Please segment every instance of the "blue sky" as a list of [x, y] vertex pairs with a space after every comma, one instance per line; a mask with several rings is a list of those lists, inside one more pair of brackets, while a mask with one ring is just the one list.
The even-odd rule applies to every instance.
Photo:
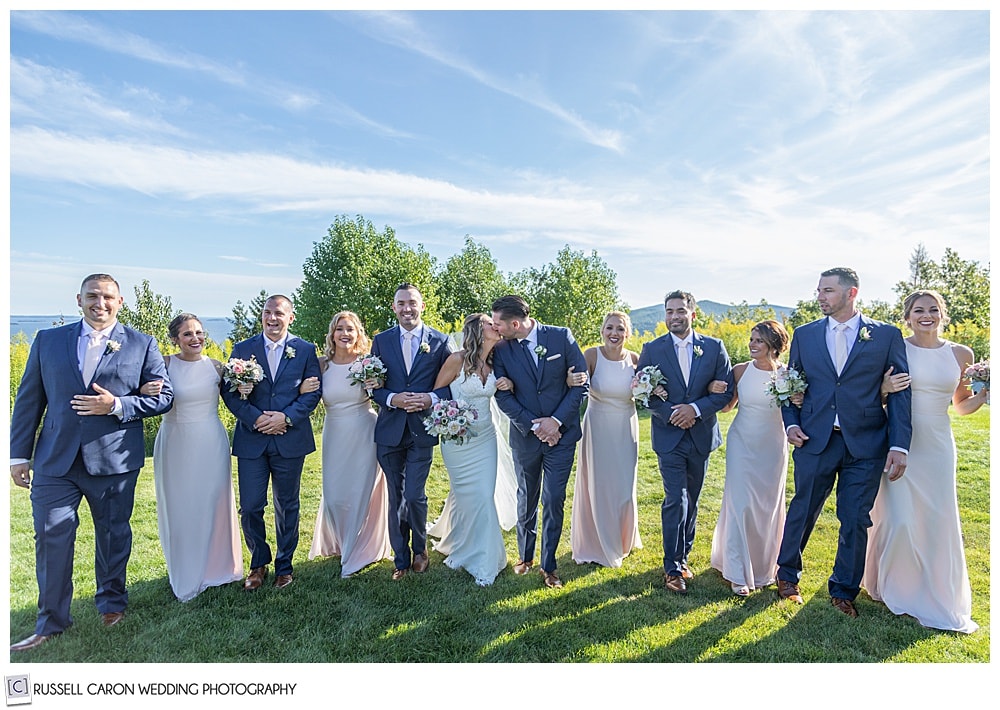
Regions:
[[264, 290], [291, 292], [301, 280], [301, 265], [337, 214], [361, 215], [443, 260], [459, 249], [466, 234], [487, 245], [505, 272], [551, 262], [561, 247], [597, 251], [618, 274], [621, 295], [635, 308], [655, 304], [674, 287], [720, 302], [766, 300], [787, 306], [813, 294], [819, 270], [836, 265], [852, 265], [862, 275], [862, 298], [892, 299], [891, 286], [906, 275], [908, 255], [919, 241], [938, 259], [948, 245], [970, 260], [989, 261], [989, 15], [985, 12], [818, 13], [754, 12], [13, 12], [10, 16], [10, 225], [11, 313], [73, 313], [80, 277], [104, 269], [118, 276], [127, 298], [142, 277], [184, 310], [215, 317]]

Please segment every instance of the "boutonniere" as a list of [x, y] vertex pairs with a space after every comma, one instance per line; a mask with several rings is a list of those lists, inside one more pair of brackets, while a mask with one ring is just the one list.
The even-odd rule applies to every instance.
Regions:
[[693, 347], [693, 351], [694, 357], [701, 357], [703, 354], [703, 350], [701, 346], [695, 345]]
[[422, 353], [426, 354], [426, 353], [430, 352], [430, 348], [429, 344], [425, 342], [421, 342], [420, 346], [419, 347], [419, 352]]
[[283, 357], [286, 359], [292, 359], [296, 356], [296, 352], [294, 348], [290, 346], [286, 346], [285, 348]]
[[532, 351], [540, 358], [545, 356], [548, 350], [543, 346], [539, 344]]
[[118, 352], [121, 348], [121, 343], [112, 339], [109, 339], [106, 345], [105, 354], [109, 354]]
[[859, 332], [858, 340], [866, 342], [872, 340], [872, 337], [868, 328], [866, 327], [862, 327]]

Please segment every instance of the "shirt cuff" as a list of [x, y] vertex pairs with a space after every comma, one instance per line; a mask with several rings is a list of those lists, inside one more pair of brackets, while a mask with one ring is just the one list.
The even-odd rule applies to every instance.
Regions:
[[692, 402], [690, 406], [695, 410], [697, 418], [701, 418], [701, 414], [700, 409], [697, 404]]
[[116, 416], [119, 420], [123, 420], [123, 406], [120, 397], [114, 397], [114, 406], [110, 414]]
[[903, 453], [904, 455], [908, 455], [908, 450], [904, 448], [895, 446], [889, 448], [890, 451], [897, 451]]
[[398, 393], [391, 392], [387, 394], [386, 402], [386, 406], [390, 409], [396, 409], [399, 407], [394, 406], [391, 402], [393, 397]]
[[14, 466], [19, 464], [28, 463], [30, 462], [30, 459], [18, 458], [10, 458], [10, 466]]

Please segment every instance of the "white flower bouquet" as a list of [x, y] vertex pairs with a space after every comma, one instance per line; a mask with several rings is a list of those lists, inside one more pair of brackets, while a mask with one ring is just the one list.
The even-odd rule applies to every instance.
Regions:
[[472, 437], [477, 434], [471, 430], [473, 423], [478, 420], [478, 411], [463, 400], [447, 400], [441, 399], [433, 406], [430, 413], [424, 420], [424, 426], [428, 433], [439, 437], [444, 441], [453, 441], [460, 445], [465, 443]]

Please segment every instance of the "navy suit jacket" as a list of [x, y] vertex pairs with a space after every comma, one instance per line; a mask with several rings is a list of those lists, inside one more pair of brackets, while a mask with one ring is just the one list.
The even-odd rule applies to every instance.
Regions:
[[897, 327], [862, 316], [858, 327], [867, 330], [869, 339], [859, 338], [853, 345], [841, 375], [837, 374], [826, 343], [827, 318], [823, 318], [795, 329], [790, 347], [789, 366], [799, 371], [808, 383], [801, 409], [793, 406], [781, 408], [785, 426], [798, 425], [809, 438], [801, 448], [803, 452], [817, 454], [825, 449], [833, 429], [835, 416], [839, 414], [839, 421], [846, 446], [855, 458], [873, 458], [885, 456], [890, 446], [909, 449], [912, 430], [910, 416], [911, 392], [909, 388], [889, 395], [886, 408], [881, 405], [880, 388], [883, 375], [891, 365], [895, 373], [908, 372], [904, 341]]
[[[121, 345], [117, 352], [106, 348], [92, 380], [120, 399], [123, 410], [121, 419], [114, 415], [80, 416], [71, 408], [70, 401], [77, 394], [97, 394], [92, 388], [84, 385], [78, 362], [77, 346], [82, 330], [81, 321], [60, 327], [39, 331], [34, 340], [19, 388], [11, 421], [10, 454], [12, 458], [33, 459], [34, 472], [42, 476], [62, 477], [68, 472], [78, 452], [82, 452], [83, 463], [90, 475], [111, 475], [140, 470], [145, 460], [142, 418], [161, 414], [171, 409], [173, 395], [164, 363], [154, 338], [117, 323], [108, 339]], [[140, 395], [139, 388], [151, 380], [164, 380], [160, 395]]]
[[[655, 395], [649, 397], [649, 407], [651, 415], [651, 440], [653, 450], [659, 454], [667, 453], [673, 450], [681, 440], [686, 431], [668, 422], [675, 404], [696, 404], [702, 415], [689, 430], [696, 450], [706, 456], [723, 442], [721, 436], [716, 414], [731, 401], [734, 382], [729, 356], [721, 340], [692, 332], [692, 345], [703, 353], [692, 357], [688, 385], [685, 387], [672, 336], [668, 333], [644, 345], [637, 365], [638, 369], [655, 364], [666, 379], [665, 386], [668, 394], [666, 402]], [[709, 394], [708, 387], [713, 379], [727, 382], [727, 392], [720, 394]]]
[[[375, 440], [377, 444], [392, 446], [400, 444], [407, 424], [417, 445], [431, 447], [438, 443], [438, 437], [429, 435], [423, 423], [428, 411], [409, 413], [402, 409], [388, 407], [388, 395], [406, 392], [433, 392], [441, 399], [451, 399], [450, 390], [447, 385], [437, 390], [433, 389], [440, 369], [451, 352], [450, 343], [446, 335], [424, 324], [421, 344], [411, 364], [410, 373], [406, 372], [402, 354], [400, 326], [395, 326], [376, 335], [372, 343], [372, 354], [380, 358], [387, 369], [386, 380], [382, 388], [373, 390], [373, 397], [379, 406], [379, 411], [375, 429]], [[424, 343], [428, 352], [422, 352]]]
[[547, 351], [538, 358], [538, 370], [531, 366], [520, 343], [515, 340], [504, 340], [497, 343], [493, 352], [494, 375], [498, 378], [506, 376], [514, 383], [514, 392], [498, 390], [495, 396], [498, 405], [510, 418], [510, 444], [513, 449], [529, 451], [549, 446], [534, 435], [531, 429], [533, 419], [551, 416], [561, 421], [561, 437], [558, 445], [573, 445], [581, 438], [580, 407], [588, 386], [568, 387], [566, 381], [568, 368], [575, 367], [575, 372], [585, 372], [587, 367], [584, 357], [569, 328], [544, 325], [536, 322], [538, 344]]
[[[264, 379], [256, 384], [246, 400], [241, 399], [238, 391], [230, 392], [227, 384], [223, 385], [222, 398], [237, 420], [232, 447], [233, 455], [240, 458], [256, 458], [262, 455], [270, 441], [274, 441], [280, 456], [290, 458], [304, 456], [316, 450], [310, 418], [322, 395], [321, 389], [304, 394], [299, 393], [300, 384], [305, 378], [322, 376], [314, 344], [290, 334], [287, 338], [284, 352], [274, 379], [269, 371], [263, 333], [235, 344], [229, 357], [247, 360], [253, 355], [264, 371]], [[253, 426], [263, 411], [281, 411], [293, 422], [283, 435], [266, 435], [255, 430]], [[294, 357], [289, 357], [289, 347], [295, 351]]]

